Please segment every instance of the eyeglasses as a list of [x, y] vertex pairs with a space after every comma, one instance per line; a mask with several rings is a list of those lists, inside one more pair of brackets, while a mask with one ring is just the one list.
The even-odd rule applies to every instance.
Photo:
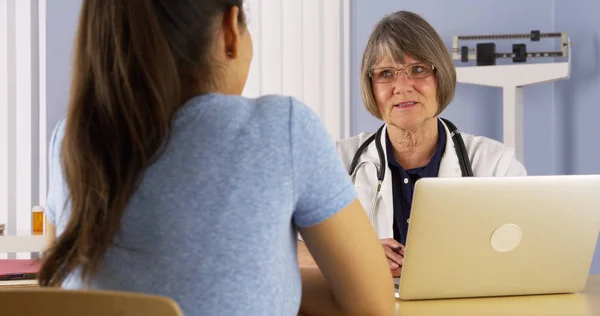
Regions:
[[409, 65], [405, 68], [401, 68], [399, 69], [391, 67], [377, 68], [371, 70], [368, 74], [371, 79], [373, 83], [386, 83], [395, 82], [400, 76], [401, 71], [405, 74], [407, 78], [412, 79], [423, 79], [432, 75], [435, 70], [435, 66], [422, 63], [418, 63]]

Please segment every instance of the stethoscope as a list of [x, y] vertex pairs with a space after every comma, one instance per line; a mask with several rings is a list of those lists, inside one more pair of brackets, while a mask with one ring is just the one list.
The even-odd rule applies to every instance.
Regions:
[[[354, 184], [357, 172], [357, 170], [367, 164], [373, 165], [377, 171], [377, 177], [378, 181], [374, 199], [371, 205], [371, 210], [369, 213], [369, 218], [372, 224], [375, 225], [375, 212], [377, 208], [378, 195], [380, 194], [381, 187], [385, 176], [386, 164], [385, 156], [381, 142], [381, 137], [385, 124], [378, 129], [376, 133], [372, 135], [364, 142], [360, 145], [352, 160], [349, 171], [353, 185]], [[472, 177], [473, 173], [467, 151], [462, 137], [458, 129], [453, 123], [446, 119], [440, 118], [449, 129], [456, 152], [463, 177]], [[377, 153], [379, 157], [379, 168], [373, 161], [363, 161], [359, 163], [360, 157], [364, 151], [374, 139], [377, 139], [376, 144]]]

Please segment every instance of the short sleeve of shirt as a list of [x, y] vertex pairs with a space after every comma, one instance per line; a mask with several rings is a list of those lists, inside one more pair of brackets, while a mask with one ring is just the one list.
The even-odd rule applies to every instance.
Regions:
[[60, 161], [60, 149], [64, 132], [64, 119], [58, 122], [58, 123], [54, 129], [50, 139], [48, 151], [48, 173], [49, 179], [47, 196], [47, 200], [45, 208], [45, 214], [49, 222], [56, 226], [57, 212], [61, 212], [64, 205], [64, 182], [62, 174], [62, 169]]
[[356, 193], [353, 187], [349, 176], [337, 151], [333, 140], [320, 120], [312, 110], [297, 100], [291, 97], [290, 125], [291, 145], [291, 151], [293, 163], [294, 189], [296, 206], [293, 217], [296, 224], [300, 227], [307, 227], [315, 225], [332, 216], [345, 207], [356, 198]]

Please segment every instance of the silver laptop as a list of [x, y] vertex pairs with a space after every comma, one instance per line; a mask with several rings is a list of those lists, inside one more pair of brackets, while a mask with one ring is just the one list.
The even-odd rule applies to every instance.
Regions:
[[397, 297], [406, 300], [498, 296], [579, 292], [584, 288], [588, 276], [600, 229], [600, 175], [582, 175], [578, 176], [541, 176], [493, 178], [423, 178], [416, 183], [414, 194], [403, 269], [399, 283]]

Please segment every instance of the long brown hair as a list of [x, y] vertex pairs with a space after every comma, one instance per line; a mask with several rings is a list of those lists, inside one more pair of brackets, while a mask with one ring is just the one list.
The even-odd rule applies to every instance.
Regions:
[[167, 142], [171, 121], [179, 106], [193, 93], [200, 93], [214, 84], [215, 68], [210, 53], [218, 19], [234, 5], [240, 8], [239, 23], [245, 22], [241, 0], [85, 0], [82, 6], [75, 44], [70, 100], [61, 150], [61, 159], [64, 177], [69, 190], [70, 216], [64, 232], [57, 238], [55, 245], [46, 251], [38, 282], [43, 286], [60, 286], [67, 276], [79, 267], [84, 282], [89, 282], [98, 270], [104, 257], [120, 227], [122, 216], [143, 175], [144, 170], [150, 166]]

